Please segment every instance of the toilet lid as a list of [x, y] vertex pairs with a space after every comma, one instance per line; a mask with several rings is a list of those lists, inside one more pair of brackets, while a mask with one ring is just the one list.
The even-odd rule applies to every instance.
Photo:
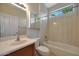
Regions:
[[43, 52], [49, 52], [49, 49], [47, 47], [43, 46], [40, 46], [36, 49]]

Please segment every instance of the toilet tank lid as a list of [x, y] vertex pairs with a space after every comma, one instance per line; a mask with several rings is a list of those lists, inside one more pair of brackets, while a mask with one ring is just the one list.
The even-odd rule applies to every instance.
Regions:
[[37, 47], [37, 50], [39, 50], [43, 52], [49, 52], [49, 49], [45, 46], [41, 46]]

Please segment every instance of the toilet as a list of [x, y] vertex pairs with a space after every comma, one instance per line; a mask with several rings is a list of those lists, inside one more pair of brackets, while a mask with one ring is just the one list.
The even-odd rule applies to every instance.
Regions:
[[50, 53], [49, 49], [45, 46], [40, 46], [36, 48], [39, 54], [43, 56], [49, 56], [50, 54]]
[[39, 45], [39, 41], [37, 41], [36, 44], [36, 49], [39, 55], [44, 56], [49, 56], [50, 55], [50, 51], [49, 48], [43, 45]]

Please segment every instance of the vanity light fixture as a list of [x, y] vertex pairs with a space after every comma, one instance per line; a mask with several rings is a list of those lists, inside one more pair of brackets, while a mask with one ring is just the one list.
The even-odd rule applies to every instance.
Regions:
[[18, 3], [10, 3], [13, 5], [25, 11], [26, 11], [26, 8], [24, 4]]

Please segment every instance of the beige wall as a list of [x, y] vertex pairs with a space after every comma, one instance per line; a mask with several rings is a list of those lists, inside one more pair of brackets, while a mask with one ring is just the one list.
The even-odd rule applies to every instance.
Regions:
[[13, 5], [9, 3], [0, 3], [0, 12], [6, 13], [10, 15], [16, 16], [23, 17], [25, 18], [26, 16], [26, 12], [22, 10], [21, 9], [16, 7]]
[[[30, 7], [29, 10], [33, 13], [39, 15], [39, 11], [40, 13], [41, 14], [47, 13], [47, 9], [43, 3], [28, 3], [29, 7]], [[39, 5], [40, 5], [40, 6], [39, 7]]]
[[[47, 32], [48, 40], [53, 40], [54, 41], [63, 43], [73, 45], [79, 47], [79, 14], [73, 14], [75, 15], [71, 14], [73, 15], [66, 15], [64, 16], [51, 18], [48, 24], [49, 24], [48, 27], [49, 27]], [[53, 22], [56, 22], [56, 24], [53, 24]]]

